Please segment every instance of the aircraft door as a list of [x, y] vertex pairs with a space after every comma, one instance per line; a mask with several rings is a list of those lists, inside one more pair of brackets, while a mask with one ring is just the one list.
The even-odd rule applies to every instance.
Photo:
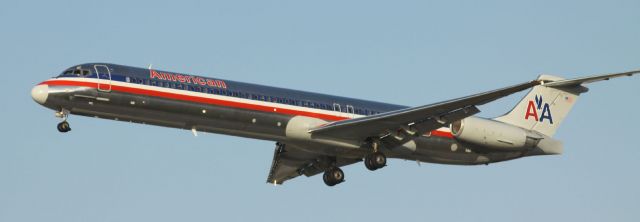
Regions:
[[98, 81], [98, 91], [105, 92], [110, 92], [111, 90], [111, 74], [109, 69], [108, 66], [104, 65], [94, 65], [94, 68], [96, 72], [97, 76], [97, 78], [102, 81]]

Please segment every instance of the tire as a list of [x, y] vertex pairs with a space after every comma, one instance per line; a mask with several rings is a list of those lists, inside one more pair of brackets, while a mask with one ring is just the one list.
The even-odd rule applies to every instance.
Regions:
[[344, 173], [340, 168], [336, 167], [332, 167], [325, 171], [323, 175], [323, 179], [326, 185], [329, 186], [334, 186], [340, 183], [344, 182]]
[[341, 169], [336, 167], [332, 171], [332, 179], [338, 183], [343, 182], [344, 180], [344, 173]]
[[57, 126], [58, 131], [64, 133], [71, 131], [71, 130], [70, 126], [68, 122], [64, 121], [64, 122], [59, 123]]
[[371, 160], [373, 165], [378, 169], [383, 167], [386, 166], [387, 160], [386, 156], [383, 153], [379, 152], [373, 154]]
[[373, 171], [377, 170], [377, 168], [373, 165], [372, 160], [373, 159], [369, 157], [371, 156], [367, 156], [364, 161], [365, 165], [365, 166], [368, 170]]
[[336, 184], [330, 177], [330, 170], [328, 170], [324, 172], [323, 176], [323, 180], [326, 185], [331, 187], [332, 186], [336, 185]]
[[382, 168], [387, 165], [386, 164], [387, 160], [386, 156], [382, 153], [380, 152], [375, 152], [377, 153], [372, 153], [366, 156], [364, 161], [365, 163], [366, 168], [372, 171]]

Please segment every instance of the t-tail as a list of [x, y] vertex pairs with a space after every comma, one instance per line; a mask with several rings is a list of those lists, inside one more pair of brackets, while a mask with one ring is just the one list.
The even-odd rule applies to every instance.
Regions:
[[457, 140], [482, 146], [491, 149], [509, 151], [528, 151], [523, 155], [540, 155], [561, 154], [563, 150], [562, 142], [552, 138], [577, 101], [580, 94], [588, 91], [584, 84], [626, 76], [630, 76], [640, 73], [640, 70], [627, 72], [592, 76], [570, 79], [564, 79], [556, 76], [542, 75], [537, 79], [537, 84], [531, 90], [510, 112], [493, 120], [488, 120], [476, 117], [469, 117], [451, 124], [451, 132]]
[[512, 125], [541, 134], [542, 137], [537, 144], [537, 149], [528, 155], [538, 155], [561, 154], [563, 151], [563, 145], [561, 141], [552, 138], [577, 101], [580, 94], [588, 91], [588, 89], [580, 84], [574, 84], [552, 87], [545, 85], [544, 82], [556, 82], [567, 81], [560, 77], [548, 75], [542, 75], [537, 79], [543, 82], [543, 84], [534, 87], [529, 92], [511, 111], [495, 120]]
[[[589, 91], [586, 87], [580, 85], [560, 87], [548, 87], [544, 85], [534, 86], [531, 91], [508, 113], [503, 116], [496, 118], [495, 120], [517, 126], [529, 130], [535, 131], [549, 137], [553, 137], [557, 130], [569, 113], [577, 101], [580, 94]], [[546, 82], [556, 82], [564, 79], [559, 77], [548, 75], [542, 75], [537, 79]]]

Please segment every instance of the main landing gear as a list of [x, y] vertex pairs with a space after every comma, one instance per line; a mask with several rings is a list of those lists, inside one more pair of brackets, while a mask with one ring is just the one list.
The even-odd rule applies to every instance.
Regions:
[[[345, 177], [344, 172], [340, 168], [335, 166], [335, 162], [329, 166], [323, 175], [323, 179], [324, 183], [328, 186], [334, 186], [343, 182]], [[381, 152], [374, 152], [367, 155], [364, 159], [365, 166], [372, 171], [382, 168], [386, 166], [387, 159], [385, 155]]]
[[58, 131], [62, 133], [65, 133], [71, 131], [71, 129], [69, 123], [68, 124], [67, 119], [68, 117], [70, 112], [69, 111], [65, 109], [61, 109], [61, 111], [55, 113], [56, 117], [61, 118], [64, 120], [58, 124], [57, 127]]
[[324, 173], [323, 178], [324, 181], [327, 186], [334, 186], [343, 182], [344, 182], [344, 173], [340, 168], [333, 166], [327, 169]]
[[386, 166], [387, 159], [385, 155], [381, 152], [375, 152], [365, 156], [364, 162], [366, 167], [366, 168], [372, 171], [382, 168]]

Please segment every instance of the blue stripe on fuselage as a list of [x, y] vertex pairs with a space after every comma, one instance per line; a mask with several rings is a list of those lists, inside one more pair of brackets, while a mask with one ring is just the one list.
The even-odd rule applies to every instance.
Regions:
[[[188, 90], [193, 91], [194, 87], [200, 87], [206, 93], [212, 93], [216, 92], [222, 95], [236, 97], [243, 95], [249, 99], [264, 101], [270, 101], [278, 103], [288, 102], [284, 104], [294, 105], [291, 101], [298, 101], [295, 105], [300, 106], [319, 109], [329, 110], [333, 110], [334, 103], [340, 104], [342, 112], [346, 113], [348, 105], [353, 107], [357, 114], [364, 115], [368, 115], [402, 109], [408, 107], [377, 102], [309, 92], [247, 83], [225, 80], [221, 80], [226, 83], [226, 88], [223, 95], [220, 88], [187, 83], [174, 82], [150, 78], [150, 70], [148, 69], [105, 63], [88, 63], [72, 67], [80, 67], [91, 70], [93, 73], [85, 78], [96, 78], [94, 65], [105, 65], [110, 68], [112, 81], [129, 82], [137, 83], [141, 81], [143, 85], [150, 85], [152, 81], [179, 84], [183, 86], [182, 90]], [[155, 70], [159, 72], [198, 77], [206, 79], [211, 78], [159, 70]], [[75, 77], [82, 78], [73, 75], [61, 75], [61, 77]], [[259, 99], [267, 97], [265, 100]], [[226, 94], [230, 92], [231, 96]], [[303, 105], [305, 101], [307, 105]]]

